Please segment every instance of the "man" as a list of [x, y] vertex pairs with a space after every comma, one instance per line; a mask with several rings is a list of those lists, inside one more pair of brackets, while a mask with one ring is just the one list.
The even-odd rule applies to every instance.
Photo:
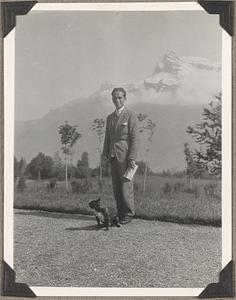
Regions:
[[121, 224], [126, 224], [130, 222], [135, 214], [133, 187], [133, 181], [126, 180], [123, 176], [128, 167], [134, 168], [137, 155], [138, 145], [138, 134], [137, 119], [136, 115], [125, 107], [126, 97], [126, 91], [122, 88], [115, 88], [112, 92], [112, 101], [116, 108], [114, 112], [107, 117], [104, 145], [103, 150], [103, 157], [111, 162], [111, 172], [114, 195], [117, 207], [118, 215]]

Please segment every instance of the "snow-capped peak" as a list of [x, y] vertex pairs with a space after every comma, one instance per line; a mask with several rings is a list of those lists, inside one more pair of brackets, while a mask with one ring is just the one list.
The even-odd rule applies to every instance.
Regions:
[[209, 62], [206, 58], [194, 57], [178, 57], [175, 53], [174, 51], [168, 51], [163, 57], [157, 64], [154, 71], [153, 75], [161, 73], [169, 73], [177, 75], [184, 75], [191, 71], [193, 69], [192, 68], [209, 70], [220, 71], [220, 65], [215, 63]]
[[[167, 92], [171, 94], [176, 94], [180, 90], [182, 91], [186, 86], [188, 90], [192, 90], [195, 87], [205, 86], [205, 81], [208, 80], [208, 83], [212, 82], [211, 91], [215, 89], [216, 84], [213, 82], [217, 82], [217, 87], [220, 76], [220, 64], [210, 62], [210, 61], [205, 58], [197, 57], [178, 57], [174, 51], [170, 51], [163, 55], [163, 56], [156, 65], [153, 74], [149, 77], [134, 83], [127, 83], [120, 85], [127, 90], [128, 95], [136, 95], [140, 98], [145, 91], [153, 90], [156, 93], [160, 93], [163, 97], [163, 92]], [[99, 96], [102, 98], [110, 98], [111, 91], [116, 86], [110, 82], [106, 82], [101, 85], [100, 89], [93, 95]], [[217, 88], [215, 92], [219, 92]], [[201, 82], [204, 81], [204, 84]]]

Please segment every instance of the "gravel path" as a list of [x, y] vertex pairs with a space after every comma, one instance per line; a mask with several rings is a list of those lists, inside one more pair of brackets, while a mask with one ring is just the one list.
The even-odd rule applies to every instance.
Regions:
[[31, 286], [84, 287], [155, 287], [159, 288], [176, 287], [189, 287], [201, 288], [212, 282], [218, 281], [218, 275], [221, 268], [221, 228], [191, 225], [185, 225], [136, 219], [131, 223], [119, 228], [112, 227], [108, 232], [103, 229], [97, 230], [94, 217], [89, 216], [62, 214], [20, 210], [15, 210], [14, 229], [14, 266], [17, 281], [26, 283]]

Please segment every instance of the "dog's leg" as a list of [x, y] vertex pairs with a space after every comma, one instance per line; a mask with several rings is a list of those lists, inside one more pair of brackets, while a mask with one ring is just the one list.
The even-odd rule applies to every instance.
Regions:
[[110, 220], [109, 213], [107, 208], [104, 208], [103, 212], [104, 220], [104, 225], [106, 228], [106, 230], [109, 230]]
[[100, 226], [100, 219], [96, 216], [97, 225]]

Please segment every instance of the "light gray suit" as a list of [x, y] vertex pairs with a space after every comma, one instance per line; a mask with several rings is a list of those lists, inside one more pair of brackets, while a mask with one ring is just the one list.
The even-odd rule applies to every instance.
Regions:
[[133, 112], [126, 108], [125, 107], [118, 117], [116, 111], [111, 114], [107, 117], [106, 126], [105, 137], [103, 151], [103, 156], [110, 158], [111, 164], [111, 171], [114, 195], [116, 202], [118, 214], [119, 217], [122, 218], [127, 215], [132, 216], [135, 214], [133, 190], [133, 182], [127, 180], [122, 177], [127, 168], [129, 159], [134, 160], [136, 159], [137, 155], [139, 141], [137, 121], [137, 117]]

